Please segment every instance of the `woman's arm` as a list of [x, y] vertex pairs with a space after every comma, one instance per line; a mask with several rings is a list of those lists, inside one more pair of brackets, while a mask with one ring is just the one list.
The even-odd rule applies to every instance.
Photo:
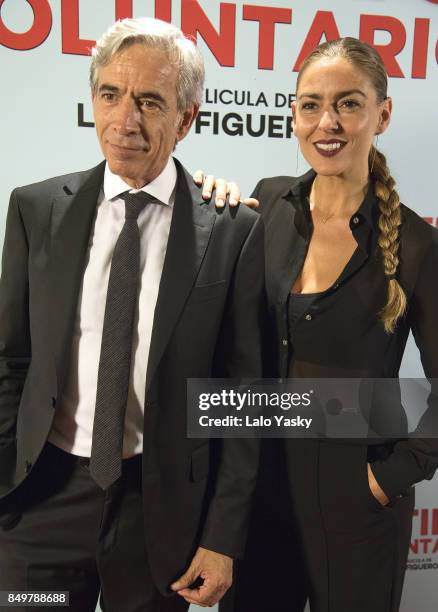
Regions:
[[414, 338], [419, 349], [424, 372], [431, 386], [431, 391], [428, 398], [428, 406], [415, 433], [415, 438], [399, 442], [395, 445], [393, 454], [385, 461], [372, 463], [372, 469], [379, 484], [391, 499], [401, 494], [408, 488], [419, 481], [432, 478], [438, 466], [438, 231], [432, 230], [431, 242], [420, 264], [417, 280], [411, 300], [408, 313]]

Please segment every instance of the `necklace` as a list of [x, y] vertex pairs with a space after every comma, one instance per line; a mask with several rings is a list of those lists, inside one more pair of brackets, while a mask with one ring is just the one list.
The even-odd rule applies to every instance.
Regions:
[[317, 218], [324, 224], [326, 224], [331, 218], [335, 216], [335, 213], [330, 213], [327, 215], [322, 215], [316, 207], [314, 202], [313, 201], [309, 199], [309, 205], [310, 203], [311, 210], [314, 214], [317, 213]]

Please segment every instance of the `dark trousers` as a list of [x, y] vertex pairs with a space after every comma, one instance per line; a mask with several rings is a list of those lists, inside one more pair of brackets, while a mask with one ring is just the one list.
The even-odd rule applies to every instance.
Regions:
[[286, 440], [284, 455], [279, 441], [265, 441], [257, 492], [245, 558], [236, 568], [234, 585], [220, 605], [220, 612], [302, 612], [308, 598], [312, 612], [398, 612], [411, 534], [414, 503], [413, 491], [389, 507], [383, 507], [373, 496], [368, 486], [367, 465], [369, 450], [365, 445], [322, 442], [314, 440]]
[[[50, 607], [46, 610], [68, 610], [72, 612], [94, 612], [100, 592], [100, 604], [104, 612], [169, 612], [186, 611], [189, 605], [179, 596], [163, 597], [153, 584], [144, 541], [143, 508], [141, 485], [141, 455], [123, 461], [123, 476], [105, 492], [95, 484], [88, 471], [88, 460], [70, 455], [48, 442], [32, 472], [13, 497], [13, 508], [18, 518], [0, 532], [0, 590], [61, 590], [70, 592], [70, 607]], [[39, 611], [45, 608], [25, 607], [22, 612]]]

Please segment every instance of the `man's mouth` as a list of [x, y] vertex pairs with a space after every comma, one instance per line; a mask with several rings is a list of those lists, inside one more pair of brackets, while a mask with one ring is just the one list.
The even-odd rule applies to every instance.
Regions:
[[137, 147], [122, 145], [114, 143], [109, 143], [111, 146], [117, 150], [124, 151], [130, 151], [134, 152], [141, 151], [142, 149], [142, 147]]
[[114, 156], [122, 160], [132, 158], [137, 156], [145, 150], [145, 148], [140, 146], [128, 146], [112, 143], [110, 141], [109, 145], [112, 151]]

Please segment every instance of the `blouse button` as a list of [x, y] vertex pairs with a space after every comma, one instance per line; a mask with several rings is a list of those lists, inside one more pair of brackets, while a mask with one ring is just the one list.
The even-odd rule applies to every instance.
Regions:
[[312, 316], [311, 314], [307, 314], [306, 313], [305, 318], [307, 321], [311, 321], [313, 317]]

